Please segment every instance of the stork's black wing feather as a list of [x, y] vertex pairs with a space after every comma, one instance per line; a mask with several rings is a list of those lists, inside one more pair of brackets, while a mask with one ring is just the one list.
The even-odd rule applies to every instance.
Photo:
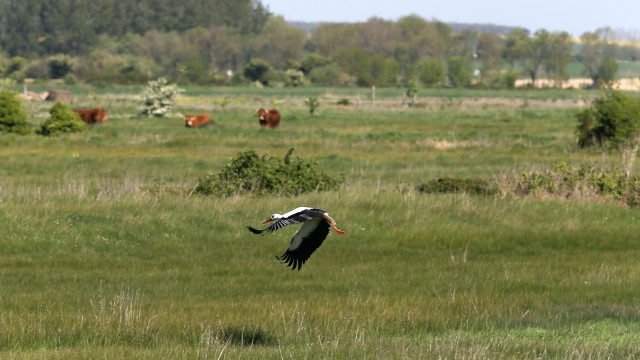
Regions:
[[253, 233], [255, 234], [259, 234], [263, 233], [263, 232], [268, 229], [261, 229], [263, 230], [256, 229], [250, 226], [247, 226], [247, 229]]
[[[331, 226], [325, 221], [318, 221], [317, 225], [310, 222], [303, 224], [303, 227], [295, 234], [290, 246], [284, 254], [276, 258], [284, 262], [288, 266], [292, 267], [292, 270], [296, 269], [300, 270], [303, 264], [308, 260], [315, 250], [319, 248], [328, 234]], [[300, 235], [300, 239], [296, 237]]]

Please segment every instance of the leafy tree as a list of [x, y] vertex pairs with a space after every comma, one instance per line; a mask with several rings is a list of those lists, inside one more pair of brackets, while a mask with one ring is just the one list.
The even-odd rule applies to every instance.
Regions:
[[466, 87], [470, 86], [472, 76], [470, 67], [467, 61], [462, 57], [453, 57], [448, 59], [447, 64], [447, 74], [449, 81], [450, 85], [457, 88], [462, 87]]
[[501, 59], [503, 48], [503, 42], [498, 34], [484, 33], [478, 37], [477, 51], [477, 56], [481, 63], [480, 73], [481, 77], [481, 81], [484, 81], [497, 78], [499, 76], [502, 63], [502, 59]]
[[343, 48], [334, 55], [334, 59], [338, 65], [348, 73], [356, 77], [357, 86], [372, 86], [371, 65], [372, 57], [359, 48]]
[[224, 71], [229, 70], [235, 70], [240, 68], [244, 65], [245, 53], [243, 48], [245, 41], [241, 34], [233, 28], [225, 26], [218, 26], [214, 27], [209, 27], [208, 30], [210, 37], [209, 44], [205, 48], [209, 50], [209, 55], [213, 66]]
[[23, 57], [17, 56], [10, 59], [8, 66], [4, 72], [4, 76], [17, 82], [22, 82], [26, 76], [26, 69], [28, 64], [28, 60]]
[[605, 54], [598, 68], [597, 77], [597, 86], [600, 87], [604, 86], [607, 87], [611, 87], [616, 79], [617, 78], [618, 66], [616, 59], [610, 54]]
[[396, 44], [400, 41], [398, 28], [393, 22], [374, 17], [359, 25], [359, 30], [357, 33], [357, 47], [369, 54], [376, 55], [380, 55], [386, 58], [391, 58], [394, 54]]
[[391, 86], [396, 84], [396, 78], [398, 70], [398, 66], [395, 60], [391, 58], [386, 58], [381, 55], [374, 55], [371, 59], [370, 67], [371, 81], [370, 85], [381, 86]]
[[34, 15], [41, 12], [41, 0], [11, 0], [0, 2], [0, 13], [2, 17], [2, 21], [0, 21], [0, 46], [5, 52], [11, 56], [18, 56], [31, 57], [41, 53], [42, 48], [38, 40], [42, 33], [38, 17]]
[[345, 48], [338, 52], [335, 56], [336, 63], [349, 74], [355, 76], [357, 85], [362, 86], [387, 86], [395, 84], [398, 66], [394, 59], [385, 58], [381, 55], [370, 55], [358, 48]]
[[423, 85], [427, 87], [436, 87], [440, 86], [445, 83], [446, 75], [446, 70], [444, 61], [438, 58], [425, 58], [420, 61], [418, 65], [418, 76]]
[[198, 27], [222, 26], [232, 28], [242, 35], [260, 34], [272, 14], [258, 0], [149, 0], [127, 1], [101, 0], [2, 0], [0, 4], [0, 13], [2, 17], [0, 24], [0, 46], [12, 56], [19, 55], [28, 57], [58, 53], [75, 54], [87, 54], [99, 35], [122, 36], [128, 33], [145, 34], [149, 31], [156, 30], [164, 32], [183, 31]]
[[48, 63], [49, 68], [50, 72], [50, 77], [53, 79], [61, 79], [65, 77], [69, 73], [70, 73], [73, 67], [73, 59], [68, 56], [60, 54], [60, 55], [53, 56], [49, 58]]
[[314, 69], [320, 67], [329, 65], [332, 61], [330, 59], [320, 54], [316, 53], [309, 54], [302, 62], [300, 69], [306, 76]]
[[268, 74], [271, 70], [271, 66], [267, 62], [263, 60], [258, 58], [254, 58], [245, 66], [243, 75], [247, 78], [252, 81], [259, 81], [264, 84], [268, 84], [269, 80]]
[[317, 67], [313, 68], [309, 75], [309, 79], [313, 84], [325, 86], [351, 86], [355, 85], [356, 81], [355, 77], [343, 71], [338, 65], [334, 64], [329, 64], [329, 65]]
[[263, 59], [277, 69], [285, 69], [288, 61], [301, 59], [306, 36], [303, 31], [289, 26], [282, 17], [272, 17], [269, 21], [260, 34], [256, 36], [255, 43], [255, 51], [254, 56]]
[[317, 27], [311, 40], [314, 47], [318, 53], [329, 58], [333, 58], [340, 52], [342, 52], [346, 49], [353, 49], [357, 47], [357, 33], [360, 27], [356, 24], [340, 23], [336, 24], [323, 24]]
[[399, 19], [396, 25], [401, 41], [396, 42], [394, 56], [396, 60], [403, 69], [417, 63], [422, 57], [427, 55], [434, 56], [433, 51], [429, 51], [431, 46], [437, 46], [438, 42], [438, 37], [434, 26], [417, 15], [410, 15]]
[[640, 144], [640, 101], [622, 92], [611, 90], [604, 96], [594, 100], [592, 106], [581, 111], [577, 114], [578, 124], [577, 128], [578, 144], [582, 147], [597, 145], [602, 147], [609, 146], [621, 149], [625, 174], [629, 178]]
[[542, 30], [538, 30], [530, 40], [524, 44], [525, 56], [523, 59], [523, 67], [525, 71], [530, 77], [532, 86], [534, 86], [539, 74], [540, 69], [549, 57], [550, 37], [550, 33], [543, 29]]
[[585, 75], [592, 79], [592, 87], [597, 88], [612, 81], [618, 68], [612, 64], [611, 50], [607, 40], [608, 33], [608, 29], [604, 28], [593, 32], [586, 32], [581, 37], [581, 48], [579, 57], [583, 65]]
[[478, 33], [468, 29], [453, 34], [448, 36], [448, 46], [447, 57], [457, 57], [470, 58], [476, 51], [478, 39]]
[[0, 134], [7, 133], [15, 133], [24, 135], [29, 133], [30, 131], [26, 116], [21, 104], [21, 100], [18, 94], [9, 90], [2, 90], [0, 93]]
[[50, 110], [50, 116], [41, 126], [38, 132], [40, 135], [47, 136], [54, 136], [69, 133], [80, 132], [85, 131], [87, 127], [78, 114], [73, 111], [70, 106], [59, 102], [56, 102]]
[[528, 47], [530, 46], [530, 40], [529, 36], [527, 32], [521, 29], [517, 29], [512, 31], [507, 34], [504, 42], [503, 59], [509, 64], [512, 69], [515, 67], [516, 62], [523, 60], [525, 58], [528, 51]]
[[566, 32], [561, 32], [559, 33], [554, 33], [550, 35], [549, 44], [548, 57], [544, 64], [545, 69], [547, 73], [555, 81], [557, 86], [559, 86], [561, 82], [566, 80], [570, 77], [567, 71], [567, 65], [571, 62], [572, 58], [573, 43], [570, 35]]

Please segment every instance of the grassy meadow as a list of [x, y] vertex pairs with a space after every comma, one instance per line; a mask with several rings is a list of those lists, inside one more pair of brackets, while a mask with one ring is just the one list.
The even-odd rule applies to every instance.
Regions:
[[[425, 194], [415, 191], [416, 185], [440, 177], [476, 177], [489, 179], [552, 166], [558, 162], [618, 164], [619, 156], [578, 150], [574, 144], [575, 112], [598, 92], [546, 90], [492, 91], [420, 91], [417, 107], [402, 107], [402, 90], [380, 89], [373, 104], [369, 90], [319, 89], [225, 89], [187, 88], [169, 118], [140, 118], [135, 88], [97, 89], [77, 87], [73, 106], [105, 106], [110, 120], [81, 134], [54, 137], [0, 135], [0, 358], [9, 359], [503, 359], [640, 359], [640, 212], [610, 199], [515, 198], [507, 195]], [[200, 178], [217, 172], [240, 151], [254, 149], [261, 155], [283, 157], [290, 147], [298, 157], [316, 160], [321, 171], [345, 178], [339, 191], [312, 193], [295, 197], [203, 197], [190, 194]], [[324, 208], [349, 235], [342, 237], [333, 232], [300, 271], [292, 271], [274, 258], [286, 250], [295, 226], [260, 238], [245, 230], [275, 212], [282, 213], [301, 205]], [[255, 109], [262, 106], [279, 108], [284, 118], [278, 130], [259, 129]], [[210, 113], [215, 124], [195, 129], [185, 129], [179, 113]], [[46, 120], [51, 103], [23, 102], [34, 126]], [[315, 116], [310, 116], [304, 99], [316, 95], [321, 103]], [[352, 101], [350, 106], [334, 105], [343, 97]]]

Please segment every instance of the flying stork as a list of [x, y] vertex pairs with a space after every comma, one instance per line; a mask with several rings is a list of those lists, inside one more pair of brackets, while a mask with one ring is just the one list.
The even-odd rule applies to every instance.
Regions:
[[256, 229], [250, 226], [247, 227], [252, 233], [257, 234], [267, 233], [275, 231], [285, 226], [294, 224], [303, 223], [294, 235], [289, 246], [284, 254], [280, 256], [276, 256], [277, 259], [282, 261], [294, 269], [300, 270], [302, 266], [309, 258], [316, 249], [320, 247], [332, 227], [341, 235], [346, 235], [345, 232], [337, 228], [335, 220], [330, 217], [328, 213], [321, 209], [306, 207], [298, 207], [284, 214], [274, 214], [263, 221], [262, 224], [274, 221], [269, 227], [261, 230]]

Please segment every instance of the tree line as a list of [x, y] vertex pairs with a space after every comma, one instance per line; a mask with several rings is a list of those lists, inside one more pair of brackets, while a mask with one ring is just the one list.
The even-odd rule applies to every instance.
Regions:
[[511, 87], [517, 78], [524, 76], [534, 82], [542, 76], [561, 82], [569, 78], [568, 65], [579, 61], [585, 74], [597, 85], [613, 81], [617, 71], [617, 60], [640, 60], [638, 48], [612, 45], [608, 28], [583, 34], [578, 44], [567, 32], [551, 32], [541, 29], [532, 34], [525, 30], [516, 28], [504, 34], [463, 29], [456, 32], [451, 25], [411, 15], [392, 22], [374, 17], [363, 23], [322, 23], [310, 33], [289, 24], [281, 17], [275, 16], [257, 0], [144, 0], [133, 2], [110, 0], [0, 0], [0, 74], [19, 83], [26, 78], [63, 78], [70, 82], [80, 81], [98, 85], [142, 83], [162, 76], [184, 84], [223, 85], [253, 82], [268, 86], [303, 86], [307, 84], [326, 86], [440, 86], [467, 87], [472, 86]]

